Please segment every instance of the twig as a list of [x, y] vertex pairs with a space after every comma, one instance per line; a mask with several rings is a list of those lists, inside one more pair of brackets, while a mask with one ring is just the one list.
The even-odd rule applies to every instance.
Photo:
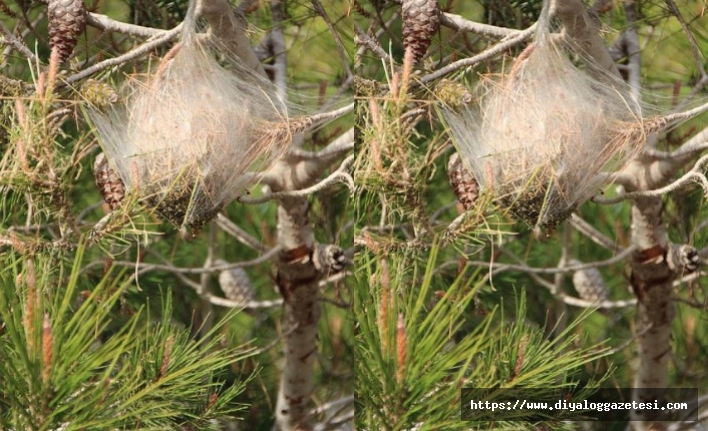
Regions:
[[215, 221], [217, 225], [227, 233], [237, 239], [242, 243], [260, 252], [265, 251], [267, 248], [262, 242], [250, 235], [233, 222], [220, 211]]
[[481, 261], [469, 261], [468, 264], [474, 266], [488, 267], [493, 269], [495, 273], [511, 270], [516, 270], [525, 272], [531, 274], [555, 274], [560, 272], [565, 273], [573, 272], [586, 269], [613, 265], [627, 258], [636, 249], [632, 246], [625, 249], [620, 253], [610, 259], [578, 265], [571, 265], [561, 268], [545, 268], [529, 267], [524, 265], [506, 264], [497, 265], [493, 262]]
[[285, 339], [289, 335], [291, 334], [300, 327], [296, 324], [295, 324], [285, 332], [281, 334], [274, 340], [262, 347], [255, 350], [254, 355], [257, 355], [265, 352], [276, 346], [280, 341]]
[[[240, 268], [258, 265], [267, 262], [277, 255], [281, 248], [276, 246], [261, 256], [251, 260], [233, 263], [226, 265], [216, 265], [209, 268], [182, 268], [169, 265], [153, 264], [146, 264], [127, 261], [115, 261], [111, 264], [118, 266], [138, 267], [141, 273], [159, 270], [168, 271], [177, 274], [201, 274], [205, 272], [210, 272], [214, 273], [229, 269]], [[104, 265], [102, 260], [97, 262], [93, 262], [85, 267], [85, 269], [91, 266]], [[0, 245], [2, 245], [2, 240], [0, 237]]]
[[330, 31], [331, 34], [336, 45], [337, 51], [344, 69], [348, 77], [354, 76], [349, 64], [349, 59], [345, 52], [344, 46], [340, 36], [340, 32], [336, 29], [319, 0], [312, 0], [313, 5], [318, 14], [322, 17]]
[[0, 32], [2, 32], [5, 42], [13, 47], [19, 52], [30, 60], [35, 61], [36, 57], [34, 53], [20, 40], [12, 34], [2, 22], [0, 22]]
[[448, 13], [442, 13], [440, 17], [440, 24], [455, 30], [464, 32], [468, 32], [497, 37], [502, 37], [513, 36], [522, 32], [520, 30], [494, 26], [468, 20], [459, 15]]
[[614, 252], [619, 252], [623, 249], [609, 238], [604, 235], [574, 212], [569, 221], [572, 226], [579, 232], [590, 238], [594, 242]]
[[355, 25], [355, 44], [359, 46], [368, 48], [370, 50], [383, 60], [387, 62], [391, 60], [389, 54], [373, 39], [368, 35], [361, 30], [358, 25]]
[[279, 92], [278, 95], [282, 100], [287, 100], [287, 86], [286, 82], [287, 72], [286, 68], [287, 64], [285, 37], [283, 31], [282, 23], [284, 19], [283, 5], [281, 0], [272, 0], [270, 4], [271, 13], [273, 21], [273, 25], [269, 35], [270, 39], [273, 56], [273, 68], [274, 74], [273, 80]]
[[127, 53], [114, 58], [108, 59], [94, 65], [66, 78], [65, 83], [71, 84], [76, 82], [102, 70], [125, 63], [146, 54], [154, 49], [171, 41], [181, 34], [182, 24], [164, 33], [156, 39], [145, 43], [139, 47], [132, 50]]
[[668, 7], [671, 12], [678, 20], [690, 44], [691, 50], [698, 70], [701, 76], [701, 80], [708, 80], [708, 75], [706, 72], [704, 65], [704, 61], [701, 54], [696, 40], [694, 36], [673, 0], [665, 0]]
[[[574, 297], [564, 293], [557, 289], [556, 285], [540, 277], [536, 268], [532, 268], [525, 265], [520, 259], [516, 258], [521, 263], [517, 265], [521, 271], [526, 273], [533, 278], [536, 283], [545, 288], [556, 298], [561, 300], [567, 305], [584, 308], [598, 308], [602, 309], [621, 308], [634, 307], [637, 303], [636, 299], [612, 301], [589, 301]], [[576, 271], [574, 268], [587, 269], [587, 267], [598, 267], [600, 262], [595, 262], [590, 264], [566, 266], [557, 268], [546, 268], [548, 269]], [[496, 269], [494, 273], [499, 272]]]
[[355, 105], [356, 104], [352, 103], [345, 106], [331, 111], [315, 114], [308, 117], [308, 121], [310, 121], [314, 124], [318, 124], [322, 122], [330, 121], [345, 115], [354, 110]]
[[345, 159], [337, 170], [327, 177], [314, 185], [303, 189], [291, 191], [285, 191], [270, 193], [258, 198], [251, 198], [245, 197], [238, 200], [246, 204], [261, 204], [272, 200], [295, 197], [303, 197], [318, 192], [343, 181], [350, 189], [353, 193], [355, 187], [353, 179], [347, 171], [350, 165], [354, 160], [354, 156], [352, 155]]
[[596, 197], [591, 200], [599, 204], [605, 204], [609, 205], [618, 203], [625, 200], [643, 197], [657, 197], [669, 193], [697, 181], [703, 188], [707, 196], [708, 194], [708, 180], [705, 175], [701, 172], [703, 165], [708, 162], [708, 155], [704, 155], [699, 159], [691, 170], [675, 181], [661, 188], [647, 191], [637, 191], [624, 193], [612, 198]]
[[354, 395], [349, 395], [338, 399], [330, 401], [321, 405], [310, 411], [310, 416], [315, 416], [327, 414], [328, 418], [323, 423], [315, 425], [315, 429], [318, 429], [322, 431], [330, 429], [333, 425], [332, 421], [337, 417], [337, 415], [348, 409], [353, 410], [354, 404]]
[[86, 19], [86, 23], [103, 31], [110, 31], [125, 34], [149, 38], [154, 36], [158, 36], [166, 33], [166, 30], [147, 27], [126, 23], [114, 20], [107, 16], [102, 14], [92, 13], [88, 13]]
[[338, 158], [352, 150], [354, 147], [354, 128], [351, 128], [331, 142], [323, 149], [321, 151], [315, 152], [306, 151], [298, 148], [291, 149], [288, 155], [300, 160], [316, 160], [324, 158]]
[[672, 152], [666, 152], [650, 149], [645, 150], [645, 154], [650, 157], [661, 160], [669, 160], [671, 159], [688, 157], [696, 155], [708, 149], [708, 126], [687, 141], [676, 150]]
[[203, 297], [209, 300], [214, 305], [230, 308], [241, 308], [250, 310], [281, 307], [283, 303], [283, 299], [255, 301], [234, 301], [216, 296], [212, 294], [208, 294]]
[[611, 349], [607, 352], [607, 356], [613, 355], [630, 346], [633, 342], [641, 337], [645, 334], [653, 327], [653, 323], [648, 324], [643, 330], [634, 335], [623, 343], [622, 344]]
[[424, 76], [419, 80], [421, 84], [425, 84], [442, 77], [461, 68], [472, 66], [489, 59], [505, 51], [510, 48], [523, 42], [532, 36], [535, 32], [537, 25], [535, 24], [524, 30], [518, 33], [507, 41], [501, 42], [494, 46], [472, 57], [459, 60], [439, 69], [434, 72]]

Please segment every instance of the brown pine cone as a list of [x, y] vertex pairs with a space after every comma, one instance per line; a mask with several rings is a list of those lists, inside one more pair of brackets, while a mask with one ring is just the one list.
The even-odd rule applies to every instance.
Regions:
[[99, 153], [94, 162], [93, 170], [96, 183], [101, 194], [112, 211], [119, 207], [125, 195], [125, 185], [120, 177], [110, 166], [103, 153]]
[[436, 0], [402, 0], [402, 24], [403, 40], [405, 48], [410, 48], [413, 52], [413, 61], [418, 62], [425, 54], [431, 42], [433, 35], [438, 31], [440, 23], [440, 19], [439, 15], [440, 11]]
[[[221, 271], [218, 278], [219, 284], [226, 298], [232, 301], [241, 302], [247, 302], [255, 300], [255, 291], [246, 272], [241, 268], [234, 268]], [[228, 263], [222, 260], [217, 260], [215, 263], [220, 266]]]
[[[607, 287], [601, 273], [595, 268], [587, 268], [589, 269], [579, 270], [574, 272], [572, 279], [575, 288], [581, 298], [587, 301], [603, 301], [607, 300], [609, 296]], [[574, 265], [582, 264], [581, 262], [576, 260], [571, 260], [569, 264]]]
[[77, 42], [79, 35], [84, 31], [86, 20], [85, 16], [86, 10], [82, 0], [48, 0], [48, 28], [50, 47], [59, 51], [59, 61], [64, 62], [71, 54]]
[[459, 157], [458, 153], [453, 153], [448, 163], [448, 175], [451, 186], [459, 201], [466, 211], [473, 207], [479, 195], [479, 187], [475, 178], [466, 168]]

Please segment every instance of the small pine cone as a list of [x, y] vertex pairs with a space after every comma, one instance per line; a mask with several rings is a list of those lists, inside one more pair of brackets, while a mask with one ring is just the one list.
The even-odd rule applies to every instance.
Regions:
[[410, 48], [413, 52], [413, 61], [418, 62], [426, 53], [432, 38], [439, 28], [440, 23], [440, 19], [439, 15], [440, 11], [436, 0], [402, 0], [402, 24], [403, 40], [405, 48]]
[[456, 111], [460, 110], [469, 104], [474, 100], [473, 96], [469, 89], [464, 85], [458, 82], [446, 79], [442, 79], [434, 86], [434, 95], [444, 104], [446, 108]]
[[82, 85], [80, 89], [80, 94], [84, 99], [87, 102], [93, 107], [101, 110], [108, 108], [119, 101], [119, 97], [115, 90], [107, 83], [93, 79], [87, 79]]
[[[580, 297], [587, 301], [604, 301], [608, 299], [608, 290], [601, 274], [595, 267], [586, 269], [575, 271], [572, 278], [574, 286]], [[573, 260], [569, 263], [572, 265], [579, 265], [581, 262]]]
[[53, 49], [57, 49], [59, 53], [59, 61], [64, 62], [71, 54], [77, 42], [79, 36], [84, 30], [86, 21], [85, 14], [86, 12], [83, 0], [48, 0], [48, 28], [50, 45]]
[[99, 153], [94, 163], [93, 169], [95, 180], [99, 190], [105, 201], [109, 206], [112, 211], [119, 207], [125, 195], [125, 185], [120, 177], [110, 166], [103, 153]]
[[314, 253], [315, 265], [322, 273], [338, 273], [345, 269], [348, 263], [348, 259], [344, 250], [338, 246], [329, 244], [330, 245], [318, 244]]
[[460, 203], [466, 211], [473, 207], [479, 195], [479, 187], [477, 182], [473, 175], [466, 169], [457, 153], [453, 153], [448, 163], [448, 175], [451, 186]]
[[[255, 300], [255, 293], [247, 274], [242, 268], [235, 268], [221, 271], [218, 278], [220, 286], [226, 298], [232, 301], [239, 302], [247, 302]], [[224, 265], [228, 263], [222, 260], [217, 260], [216, 265]]]

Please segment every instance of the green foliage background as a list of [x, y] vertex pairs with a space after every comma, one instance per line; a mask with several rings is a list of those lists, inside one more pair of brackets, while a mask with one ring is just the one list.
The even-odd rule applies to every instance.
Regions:
[[[433, 36], [428, 56], [414, 67], [408, 85], [403, 79], [403, 48], [398, 5], [394, 2], [358, 2], [358, 23], [393, 59], [384, 61], [365, 49], [357, 74], [369, 80], [361, 83], [359, 95], [357, 166], [357, 281], [355, 311], [357, 318], [357, 422], [364, 429], [560, 429], [565, 425], [493, 422], [473, 423], [459, 421], [459, 388], [464, 385], [475, 387], [530, 387], [539, 390], [570, 384], [631, 387], [637, 355], [633, 341], [637, 337], [634, 306], [603, 313], [584, 310], [564, 304], [529, 274], [519, 271], [491, 272], [488, 263], [522, 263], [531, 267], [557, 267], [565, 246], [570, 257], [587, 263], [611, 258], [614, 254], [565, 225], [546, 238], [537, 239], [526, 226], [511, 219], [483, 196], [464, 219], [461, 230], [451, 237], [446, 227], [463, 212], [448, 183], [446, 164], [454, 149], [434, 106], [446, 97], [463, 97], [460, 91], [442, 94], [452, 81], [472, 88], [481, 75], [498, 72], [524, 45], [478, 65], [461, 70], [426, 85], [418, 85], [417, 79], [460, 58], [479, 53], [494, 43], [487, 38], [443, 28]], [[663, 2], [639, 2], [640, 14], [639, 31], [642, 50], [642, 85], [670, 105], [675, 83], [684, 96], [696, 82], [696, 65], [684, 33]], [[677, 314], [674, 322], [670, 385], [678, 387], [708, 387], [708, 326], [706, 322], [704, 276], [676, 286]], [[673, 242], [703, 247], [706, 242], [704, 196], [697, 186], [666, 197], [665, 219]], [[525, 28], [536, 20], [541, 2], [509, 1], [480, 2], [441, 1], [441, 9], [473, 21], [514, 28]], [[622, 246], [629, 245], [630, 223], [629, 204], [603, 206], [587, 203], [578, 212], [600, 232]], [[625, 264], [600, 267], [612, 300], [633, 299]], [[701, 18], [704, 2], [681, 2], [679, 7], [685, 17], [696, 17], [688, 22], [705, 62], [707, 21]], [[602, 15], [602, 34], [609, 47], [627, 25], [621, 3], [615, 3], [611, 11]], [[707, 125], [704, 115], [662, 136], [658, 149], [670, 150]], [[406, 328], [405, 364], [398, 364], [395, 358], [395, 326]], [[578, 297], [569, 274], [560, 279], [564, 294]], [[376, 33], [382, 22], [390, 22], [389, 30]], [[396, 381], [394, 377], [402, 368], [405, 378]], [[623, 425], [595, 424], [593, 429]], [[541, 275], [547, 282], [555, 283], [554, 276]], [[701, 102], [708, 96], [704, 88], [700, 93]], [[521, 364], [522, 373], [515, 372], [514, 364]], [[613, 186], [603, 192], [613, 195]]]
[[[8, 28], [23, 28], [23, 22], [37, 20], [25, 40], [42, 64], [31, 65], [14, 51], [6, 59], [2, 83], [2, 134], [0, 142], [0, 238], [9, 239], [0, 245], [0, 429], [58, 429], [63, 423], [74, 429], [222, 429], [231, 417], [245, 430], [271, 429], [282, 360], [279, 339], [282, 335], [280, 307], [246, 313], [212, 306], [185, 283], [184, 277], [199, 283], [201, 275], [184, 275], [162, 270], [136, 273], [134, 262], [166, 264], [181, 268], [202, 268], [208, 252], [229, 262], [252, 260], [260, 255], [213, 226], [192, 239], [183, 239], [173, 227], [136, 207], [129, 224], [117, 227], [97, 242], [89, 238], [92, 226], [106, 214], [91, 170], [98, 146], [82, 112], [89, 86], [98, 81], [107, 84], [95, 98], [120, 88], [127, 75], [141, 73], [172, 45], [163, 46], [150, 56], [99, 73], [68, 87], [61, 80], [96, 61], [117, 56], [137, 46], [137, 40], [88, 27], [79, 37], [74, 57], [62, 67], [54, 93], [33, 95], [39, 71], [46, 71], [49, 54], [45, 5], [35, 0], [8, 4], [1, 19]], [[286, 2], [286, 20], [283, 24], [288, 50], [288, 79], [291, 90], [306, 95], [307, 104], [322, 105], [342, 87], [347, 97], [342, 64], [331, 32], [309, 2]], [[353, 383], [353, 335], [351, 317], [343, 306], [324, 305], [313, 399], [320, 403], [351, 394]], [[101, 0], [84, 2], [89, 10], [123, 22], [168, 29], [182, 21], [188, 1]], [[350, 246], [353, 237], [347, 192], [335, 187], [312, 197], [311, 219], [319, 242]], [[276, 244], [276, 204], [249, 206], [233, 203], [223, 213], [268, 248]], [[246, 268], [258, 300], [280, 299], [273, 280], [275, 270], [268, 263]], [[323, 2], [349, 55], [353, 54], [353, 37], [344, 2]], [[249, 35], [256, 46], [274, 24], [267, 4], [258, 4], [248, 13]], [[303, 149], [317, 151], [349, 127], [351, 117], [319, 129], [306, 139]], [[346, 280], [323, 288], [328, 303], [348, 304], [350, 300]], [[207, 276], [208, 291], [223, 298], [216, 272]], [[59, 126], [45, 119], [58, 109], [68, 109]], [[42, 338], [45, 313], [51, 328], [51, 343]], [[44, 363], [41, 349], [52, 344], [52, 364]], [[45, 382], [41, 376], [49, 366], [50, 378]], [[18, 99], [26, 112], [18, 113]]]

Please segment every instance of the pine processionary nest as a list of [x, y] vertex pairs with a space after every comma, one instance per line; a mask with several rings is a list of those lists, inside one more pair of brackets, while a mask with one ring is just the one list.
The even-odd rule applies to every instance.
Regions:
[[216, 52], [226, 60], [227, 67], [222, 66], [212, 51], [199, 42], [196, 31], [185, 26], [183, 40], [162, 61], [157, 70], [144, 81], [133, 80], [127, 84], [128, 92], [125, 103], [107, 112], [96, 108], [90, 110], [89, 114], [108, 159], [129, 190], [137, 190], [143, 203], [177, 226], [198, 226], [212, 219], [224, 205], [242, 194], [252, 175], [270, 166], [289, 146], [291, 137], [287, 116], [288, 108], [279, 98], [273, 84], [245, 68], [240, 61], [224, 52]]
[[498, 203], [519, 219], [533, 226], [551, 227], [568, 218], [577, 206], [598, 192], [604, 181], [601, 172], [618, 169], [639, 152], [645, 140], [640, 105], [630, 95], [629, 87], [617, 78], [588, 72], [575, 65], [568, 56], [564, 48], [551, 41], [549, 34], [543, 34], [517, 59], [510, 71], [497, 81], [486, 78], [475, 88], [480, 104], [459, 110], [443, 109], [443, 115], [462, 158], [484, 189], [493, 193]]

